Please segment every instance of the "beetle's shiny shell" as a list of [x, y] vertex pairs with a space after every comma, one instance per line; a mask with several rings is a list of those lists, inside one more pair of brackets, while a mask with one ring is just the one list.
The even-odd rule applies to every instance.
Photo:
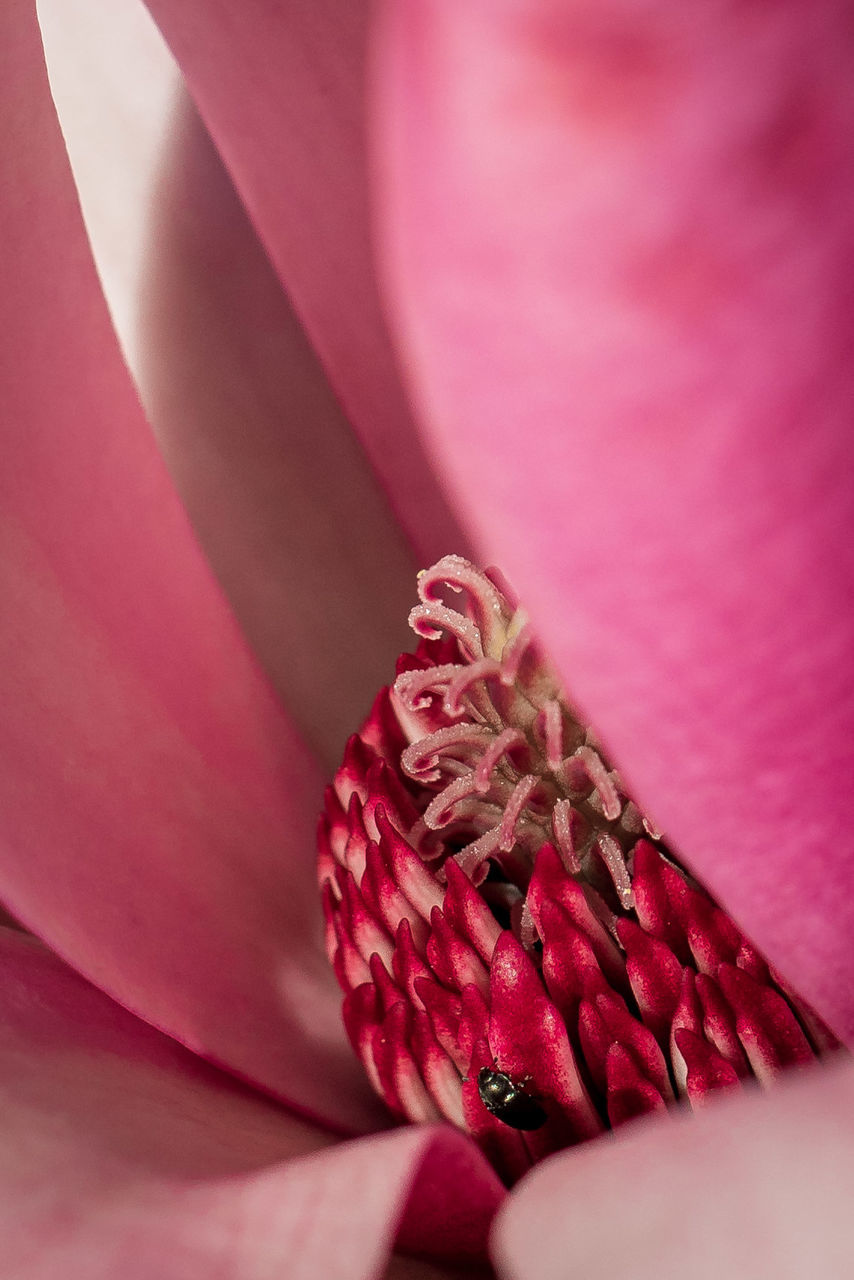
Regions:
[[480, 1099], [486, 1109], [503, 1123], [517, 1130], [530, 1131], [538, 1129], [544, 1125], [548, 1117], [542, 1106], [521, 1085], [517, 1085], [506, 1073], [485, 1067], [478, 1072], [478, 1091]]

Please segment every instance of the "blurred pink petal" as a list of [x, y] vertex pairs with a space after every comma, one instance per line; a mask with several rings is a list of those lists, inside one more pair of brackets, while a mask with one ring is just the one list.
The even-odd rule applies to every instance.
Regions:
[[850, 1189], [854, 1175], [854, 1071], [848, 1063], [831, 1071], [817, 1069], [782, 1083], [772, 1093], [729, 1099], [692, 1118], [684, 1115], [637, 1123], [578, 1152], [564, 1153], [534, 1170], [512, 1194], [495, 1227], [494, 1250], [500, 1273], [509, 1280], [555, 1280], [566, 1275], [570, 1257], [572, 1273], [590, 1280], [710, 1280], [779, 1280], [783, 1275], [833, 1280], [850, 1272]]
[[[147, 412], [188, 515], [246, 637], [308, 741], [324, 754], [330, 769], [406, 641], [405, 623], [415, 566], [372, 473], [208, 137], [180, 88], [177, 71], [141, 0], [69, 0], [60, 7], [43, 2], [40, 8], [51, 80], [96, 259]], [[358, 530], [358, 537], [341, 538], [341, 529]], [[161, 83], [172, 85], [171, 103]]]
[[181, 74], [142, 0], [35, 0], [51, 88], [98, 273], [123, 352], [135, 378], [139, 370], [139, 292], [144, 274], [152, 196], [161, 166], [161, 156], [176, 99], [181, 90]]
[[306, 1107], [347, 1124], [374, 1116], [346, 1044], [319, 936], [312, 832], [321, 779], [253, 663], [187, 526], [121, 364], [92, 268], [44, 78], [39, 38], [30, 5], [16, 0], [0, 17], [4, 197], [0, 214], [3, 253], [1, 398], [4, 405], [4, 465], [0, 474], [0, 569], [4, 622], [0, 634], [0, 832], [0, 895], [23, 921], [99, 986], [197, 1051]]
[[584, 714], [600, 731], [639, 800], [740, 922], [842, 1034], [854, 1035], [852, 847], [847, 835], [854, 750], [852, 468], [851, 262], [854, 129], [849, 11], [833, 0], [768, 7], [621, 3], [441, 3], [387, 2], [377, 109], [389, 282], [430, 440], [488, 559], [499, 562], [527, 603]]
[[143, 397], [181, 497], [248, 640], [304, 734], [331, 768], [406, 641], [405, 626], [415, 568], [404, 538], [244, 212], [208, 136], [190, 104], [184, 100], [176, 110], [152, 222], [149, 261], [143, 296]]
[[438, 490], [413, 430], [379, 309], [369, 231], [364, 132], [364, 61], [370, 5], [363, 0], [297, 0], [280, 7], [264, 0], [149, 0], [149, 5], [185, 75], [192, 94], [341, 403], [373, 465], [399, 521], [420, 557], [432, 558], [463, 542]]
[[[429, 1222], [454, 1193], [459, 1204], [462, 1177], [475, 1188], [471, 1219], [450, 1218], [437, 1257], [465, 1256], [483, 1236], [499, 1194], [472, 1148], [457, 1134], [412, 1129], [323, 1151], [329, 1137], [200, 1062], [171, 1041], [127, 1014], [45, 951], [39, 943], [2, 930], [0, 938], [4, 982], [0, 995], [0, 1086], [5, 1136], [0, 1153], [0, 1213], [4, 1274], [26, 1280], [59, 1275], [88, 1280], [218, 1277], [246, 1280], [270, 1276], [367, 1278], [380, 1275], [402, 1210], [411, 1197], [425, 1203]], [[445, 1185], [437, 1188], [431, 1166], [444, 1155]]]

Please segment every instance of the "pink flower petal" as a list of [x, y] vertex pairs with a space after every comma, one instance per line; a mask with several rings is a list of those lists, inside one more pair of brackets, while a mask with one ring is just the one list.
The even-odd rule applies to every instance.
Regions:
[[[406, 618], [411, 602], [415, 566], [372, 473], [195, 112], [180, 92], [177, 70], [144, 7], [101, 0], [79, 0], [47, 10], [46, 47], [58, 108], [98, 265], [152, 426], [191, 521], [247, 638], [307, 739], [321, 752], [330, 771], [407, 641]], [[150, 64], [138, 51], [154, 41], [173, 95], [168, 99]], [[147, 110], [159, 120], [160, 132], [151, 139]], [[141, 261], [136, 276], [127, 258], [134, 250]]]
[[135, 378], [139, 373], [139, 293], [145, 272], [151, 202], [173, 109], [181, 88], [181, 75], [142, 0], [110, 5], [106, 0], [38, 0], [37, 11], [52, 95], [59, 118], [96, 266], [124, 355]]
[[[4, 1274], [24, 1280], [60, 1275], [88, 1280], [216, 1277], [250, 1280], [281, 1274], [297, 1280], [318, 1276], [368, 1278], [380, 1275], [405, 1205], [423, 1204], [428, 1224], [454, 1196], [458, 1207], [433, 1257], [462, 1259], [482, 1250], [486, 1227], [501, 1193], [476, 1152], [459, 1134], [413, 1129], [328, 1149], [329, 1137], [201, 1062], [112, 1003], [35, 942], [3, 930], [0, 939], [4, 983], [0, 992], [0, 1087], [5, 1135], [0, 1154], [0, 1220]], [[473, 1187], [471, 1219], [463, 1222], [461, 1186]], [[443, 1166], [445, 1185], [437, 1185], [436, 1164]]]
[[183, 70], [194, 97], [301, 320], [391, 502], [395, 514], [421, 557], [429, 561], [461, 542], [461, 536], [444, 503], [413, 430], [378, 304], [369, 229], [363, 117], [366, 31], [370, 6], [363, 0], [298, 0], [281, 7], [259, 0], [150, 0], [149, 6]]
[[554, 1280], [572, 1273], [590, 1280], [721, 1280], [775, 1280], [783, 1275], [829, 1280], [849, 1273], [852, 1261], [849, 1190], [854, 1176], [854, 1071], [848, 1063], [832, 1070], [818, 1067], [762, 1096], [752, 1092], [720, 1102], [697, 1115], [643, 1120], [579, 1151], [563, 1153], [532, 1172], [512, 1193], [495, 1226], [494, 1251], [500, 1273], [516, 1280]]
[[525, 600], [582, 708], [605, 740], [641, 803], [755, 939], [841, 1033], [854, 1035], [852, 846], [847, 834], [854, 753], [852, 466], [851, 263], [854, 130], [848, 11], [832, 0], [767, 7], [612, 3], [399, 3], [386, 4], [377, 121], [384, 179], [387, 269], [430, 440], [488, 558], [498, 561]]
[[385, 500], [194, 110], [186, 101], [178, 113], [161, 183], [143, 306], [145, 337], [143, 395], [169, 467], [205, 551], [234, 608], [246, 636], [302, 730], [331, 771], [407, 640], [406, 625], [415, 567]]
[[0, 311], [4, 342], [0, 375], [4, 463], [0, 471], [0, 707], [0, 832], [0, 895], [20, 918], [97, 984], [193, 1049], [322, 1114], [353, 1125], [376, 1116], [341, 1030], [337, 996], [324, 956], [314, 880], [314, 812], [321, 781], [250, 658], [192, 537], [121, 365], [93, 272], [45, 83], [38, 32], [28, 5], [3, 6], [0, 27], [5, 182], [0, 217], [3, 270]]

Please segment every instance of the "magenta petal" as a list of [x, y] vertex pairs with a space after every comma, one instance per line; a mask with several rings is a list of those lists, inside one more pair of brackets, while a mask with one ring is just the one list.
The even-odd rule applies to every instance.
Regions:
[[[226, 1280], [256, 1280], [275, 1274], [308, 1280], [321, 1276], [371, 1279], [382, 1274], [401, 1214], [400, 1244], [450, 1260], [482, 1256], [486, 1229], [502, 1192], [473, 1147], [458, 1134], [414, 1129], [326, 1150], [328, 1136], [244, 1088], [126, 1013], [33, 941], [3, 930], [0, 934], [3, 982], [0, 992], [0, 1079], [4, 1132], [0, 1158], [0, 1222], [4, 1274], [25, 1280], [60, 1274], [73, 1280], [195, 1280], [215, 1275]], [[440, 1214], [448, 1229], [437, 1245], [436, 1229]], [[413, 1223], [411, 1205], [424, 1207], [423, 1221]]]
[[369, 7], [365, 0], [297, 0], [284, 6], [256, 0], [149, 0], [149, 6], [184, 72], [189, 87], [277, 271], [405, 531], [419, 555], [429, 560], [461, 543], [461, 536], [445, 505], [412, 427], [378, 302], [368, 220], [364, 108], [365, 52]]
[[829, 1280], [848, 1274], [852, 1263], [849, 1190], [854, 1178], [854, 1072], [848, 1063], [831, 1071], [819, 1067], [761, 1097], [753, 1092], [720, 1102], [697, 1115], [644, 1120], [580, 1151], [563, 1153], [531, 1173], [512, 1193], [495, 1226], [494, 1251], [499, 1272], [518, 1280], [554, 1280], [572, 1273], [588, 1280], [721, 1280], [773, 1280], [784, 1275]]
[[[495, 1213], [506, 1194], [496, 1175], [474, 1146], [453, 1129], [447, 1126], [433, 1131], [429, 1145], [422, 1141], [422, 1153], [397, 1230], [396, 1243], [400, 1249], [428, 1257], [453, 1261], [475, 1261], [484, 1259], [487, 1233]], [[404, 1142], [401, 1134], [391, 1137], [374, 1140], [377, 1147], [382, 1143]]]
[[377, 121], [385, 196], [383, 224], [392, 294], [431, 443], [486, 552], [512, 579], [586, 714], [601, 733], [643, 806], [776, 964], [843, 1034], [853, 1035], [854, 848], [848, 836], [850, 779], [854, 770], [854, 582], [851, 313], [854, 118], [848, 11], [833, 0], [755, 8], [676, 4], [442, 3], [400, 0], [385, 6]]
[[353, 1125], [373, 1115], [346, 1044], [323, 952], [314, 878], [314, 812], [321, 781], [247, 651], [185, 521], [121, 364], [95, 279], [44, 78], [38, 30], [27, 5], [17, 3], [2, 9], [0, 84], [9, 115], [0, 134], [5, 150], [0, 226], [4, 270], [0, 304], [4, 342], [0, 374], [4, 463], [0, 471], [0, 707], [1, 896], [29, 927], [111, 995], [201, 1053], [311, 1109]]

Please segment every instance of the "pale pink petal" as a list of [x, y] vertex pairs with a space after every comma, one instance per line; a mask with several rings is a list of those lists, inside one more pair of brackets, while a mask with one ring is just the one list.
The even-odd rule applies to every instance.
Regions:
[[850, 779], [854, 770], [854, 556], [851, 436], [854, 119], [849, 11], [833, 0], [765, 6], [588, 0], [448, 4], [401, 0], [386, 4], [376, 125], [383, 164], [388, 275], [430, 439], [487, 558], [497, 560], [523, 596], [576, 697], [655, 821], [786, 973], [844, 1035], [853, 1035], [854, 848], [848, 836]]
[[118, 355], [89, 258], [44, 77], [39, 36], [30, 4], [17, 1], [0, 9], [0, 74], [4, 181], [0, 209], [3, 279], [0, 300], [3, 465], [0, 469], [0, 843], [0, 895], [12, 911], [85, 974], [128, 1006], [195, 1049], [305, 1106], [347, 1123], [374, 1116], [340, 1027], [338, 999], [324, 959], [314, 883], [314, 813], [322, 782], [249, 655], [192, 537], [163, 469]]
[[140, 0], [69, 0], [60, 6], [43, 2], [41, 12], [54, 90], [96, 258], [150, 420], [191, 520], [249, 641], [305, 735], [332, 769], [407, 640], [406, 621], [416, 569], [387, 504], [204, 130], [180, 89], [177, 70]]
[[831, 1070], [816, 1067], [765, 1095], [751, 1093], [713, 1105], [700, 1115], [644, 1119], [582, 1149], [562, 1154], [533, 1171], [513, 1192], [497, 1222], [493, 1240], [496, 1263], [503, 1280], [556, 1280], [571, 1274], [590, 1280], [777, 1280], [790, 1276], [830, 1280], [850, 1274], [854, 1258], [850, 1229], [850, 1190], [854, 1176], [854, 1069], [847, 1063]]
[[182, 83], [180, 73], [142, 0], [35, 0], [51, 88], [98, 273], [124, 356], [135, 379], [139, 373], [139, 293], [144, 274], [151, 204], [174, 108]]
[[[261, 1280], [277, 1274], [296, 1280], [325, 1276], [359, 1280], [380, 1275], [406, 1201], [425, 1204], [427, 1221], [435, 1220], [437, 1207], [470, 1185], [472, 1214], [465, 1237], [456, 1231], [461, 1213], [432, 1251], [435, 1259], [451, 1261], [477, 1256], [499, 1193], [475, 1149], [451, 1132], [411, 1129], [329, 1149], [329, 1137], [204, 1064], [112, 1003], [33, 941], [2, 930], [0, 942], [4, 981], [0, 990], [0, 1087], [4, 1132], [0, 1152], [0, 1236], [3, 1242], [3, 1273], [18, 1280], [47, 1280], [60, 1275], [76, 1280], [196, 1280]], [[447, 1183], [437, 1196], [431, 1182], [431, 1163], [444, 1164]]]
[[365, 0], [296, 0], [280, 6], [257, 0], [150, 0], [149, 6], [183, 70], [193, 96], [330, 379], [333, 388], [362, 443], [398, 519], [420, 557], [430, 559], [461, 543], [461, 536], [438, 491], [429, 464], [414, 433], [378, 304], [369, 231], [364, 129], [365, 51], [370, 4]]

